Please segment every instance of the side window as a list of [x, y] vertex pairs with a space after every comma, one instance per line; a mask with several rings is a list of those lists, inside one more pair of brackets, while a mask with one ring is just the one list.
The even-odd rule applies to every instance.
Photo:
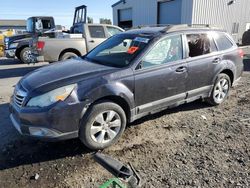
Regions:
[[182, 39], [180, 35], [176, 36], [172, 36], [164, 39], [157, 43], [145, 57], [143, 58], [141, 66], [143, 68], [145, 68], [158, 65], [163, 64], [170, 62], [177, 61], [183, 59], [183, 52], [182, 43]]
[[187, 38], [189, 49], [189, 57], [195, 57], [211, 53], [218, 50], [217, 49], [215, 43], [212, 37], [207, 34], [189, 34], [188, 33]]
[[122, 31], [114, 27], [107, 26], [107, 29], [109, 37], [113, 36], [113, 35], [121, 33]]
[[89, 28], [88, 26], [91, 38], [106, 38], [105, 35], [104, 29], [103, 26], [89, 26]]
[[230, 41], [226, 35], [222, 33], [219, 33], [214, 36], [217, 43], [218, 48], [220, 51], [230, 49], [232, 46], [233, 48], [233, 43]]
[[76, 25], [73, 29], [73, 33], [78, 34], [82, 34], [83, 32], [83, 26], [81, 25]]

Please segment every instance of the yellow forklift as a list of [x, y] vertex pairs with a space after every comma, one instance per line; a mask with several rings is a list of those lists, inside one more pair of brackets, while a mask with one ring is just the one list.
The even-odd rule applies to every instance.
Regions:
[[4, 55], [4, 39], [5, 37], [9, 37], [15, 34], [15, 30], [11, 29], [9, 29], [5, 31], [0, 31], [0, 57], [3, 57]]

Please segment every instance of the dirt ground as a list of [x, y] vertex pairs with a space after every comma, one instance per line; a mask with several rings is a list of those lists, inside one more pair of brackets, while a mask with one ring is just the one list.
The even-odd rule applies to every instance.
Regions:
[[[185, 105], [144, 118], [130, 125], [118, 143], [102, 152], [111, 156], [125, 163], [131, 162], [144, 181], [143, 187], [244, 187], [250, 187], [250, 64], [250, 60], [244, 60], [245, 70], [239, 85], [232, 90], [229, 98], [223, 105], [212, 107], [199, 101]], [[45, 64], [29, 65], [20, 65], [17, 61], [5, 60], [0, 60], [0, 183], [1, 187], [7, 188], [24, 187], [97, 187], [112, 176], [92, 160], [92, 152], [83, 147], [79, 140], [72, 140], [55, 143], [42, 142], [21, 137], [13, 127], [8, 117], [8, 102], [13, 89], [13, 85], [25, 74]], [[35, 174], [39, 175], [38, 180], [33, 179]]]

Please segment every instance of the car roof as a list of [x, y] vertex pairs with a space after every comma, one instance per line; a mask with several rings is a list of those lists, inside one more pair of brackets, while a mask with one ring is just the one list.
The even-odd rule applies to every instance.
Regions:
[[190, 31], [224, 31], [224, 30], [218, 27], [207, 25], [200, 24], [192, 25], [183, 24], [179, 25], [174, 25], [158, 26], [139, 26], [138, 28], [129, 30], [124, 33], [131, 34], [138, 34], [138, 35], [142, 34], [146, 34], [153, 35], [162, 33], [163, 34], [175, 32]]

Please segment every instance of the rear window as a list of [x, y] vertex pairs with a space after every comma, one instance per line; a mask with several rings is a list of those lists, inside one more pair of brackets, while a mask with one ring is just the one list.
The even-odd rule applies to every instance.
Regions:
[[233, 44], [224, 33], [218, 33], [215, 35], [214, 36], [217, 43], [218, 48], [220, 51], [229, 49], [234, 46], [233, 45]]
[[89, 30], [91, 38], [105, 38], [105, 34], [104, 29], [102, 26], [89, 26]]

